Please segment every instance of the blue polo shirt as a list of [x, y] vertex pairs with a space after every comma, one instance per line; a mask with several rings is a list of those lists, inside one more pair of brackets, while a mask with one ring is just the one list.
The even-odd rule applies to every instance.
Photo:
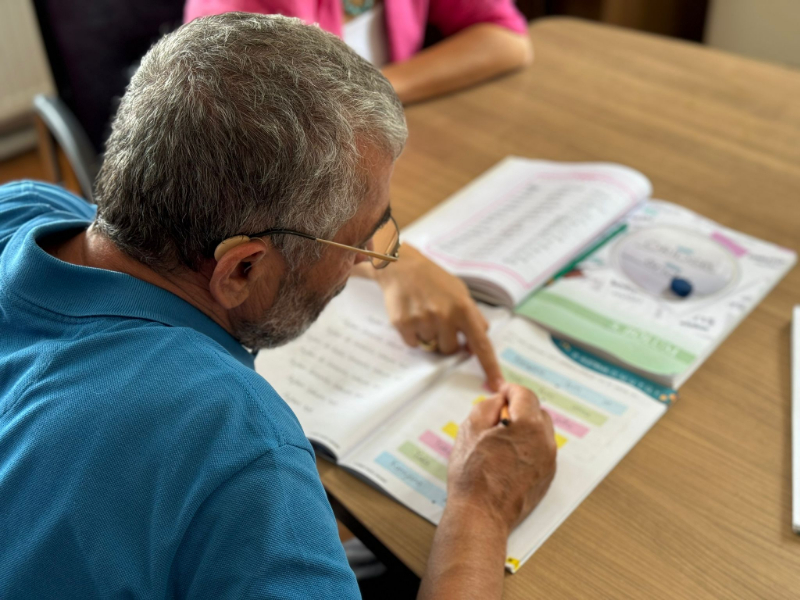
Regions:
[[121, 273], [72, 265], [51, 257], [36, 242], [46, 236], [85, 228], [94, 216], [94, 208], [58, 187], [27, 181], [0, 187], [0, 599], [81, 598], [359, 598], [358, 588], [337, 535], [335, 520], [316, 471], [313, 452], [293, 412], [253, 368], [253, 358], [226, 331], [191, 305], [163, 289]]

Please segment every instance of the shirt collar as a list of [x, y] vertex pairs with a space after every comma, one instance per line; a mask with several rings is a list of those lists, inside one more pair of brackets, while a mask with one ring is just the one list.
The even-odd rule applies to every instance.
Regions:
[[211, 337], [245, 366], [254, 367], [254, 357], [223, 328], [197, 308], [167, 290], [124, 273], [70, 264], [51, 256], [40, 247], [36, 240], [50, 234], [71, 229], [85, 229], [90, 221], [77, 219], [54, 222], [34, 227], [20, 236], [13, 236], [0, 258], [0, 288], [10, 295], [45, 310], [71, 317], [118, 316], [152, 321], [175, 327], [189, 327]]

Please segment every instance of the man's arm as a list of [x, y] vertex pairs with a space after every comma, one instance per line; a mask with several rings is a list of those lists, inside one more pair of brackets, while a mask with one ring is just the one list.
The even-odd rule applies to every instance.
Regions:
[[[438, 527], [418, 598], [425, 599], [491, 600], [502, 595], [507, 538], [512, 528], [529, 514], [545, 494], [555, 474], [556, 447], [552, 423], [547, 413], [542, 411], [535, 396], [530, 391], [507, 383], [499, 394], [477, 405], [460, 429], [448, 470], [448, 499], [443, 517]], [[507, 401], [512, 422], [508, 427], [499, 425], [500, 410]]]
[[340, 542], [334, 517], [309, 450], [291, 445], [285, 445], [267, 452], [246, 466], [217, 488], [198, 510], [178, 550], [172, 571], [176, 596], [200, 599], [325, 598], [355, 599], [361, 596]]
[[499, 598], [502, 591], [507, 538], [509, 533], [502, 522], [494, 520], [484, 513], [467, 504], [451, 504], [448, 500], [448, 506], [437, 529], [427, 567], [418, 598], [442, 600], [483, 599]]

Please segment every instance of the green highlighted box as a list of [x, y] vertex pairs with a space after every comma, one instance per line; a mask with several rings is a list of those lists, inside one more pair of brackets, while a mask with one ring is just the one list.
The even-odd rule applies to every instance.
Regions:
[[696, 354], [644, 328], [628, 324], [599, 313], [573, 300], [547, 290], [542, 290], [529, 297], [516, 309], [516, 313], [529, 318], [567, 337], [590, 347], [598, 348], [634, 367], [657, 374], [670, 375], [683, 372], [696, 360]]
[[443, 464], [411, 442], [407, 441], [400, 446], [398, 450], [402, 455], [409, 459], [415, 464], [430, 474], [446, 483], [447, 466]]

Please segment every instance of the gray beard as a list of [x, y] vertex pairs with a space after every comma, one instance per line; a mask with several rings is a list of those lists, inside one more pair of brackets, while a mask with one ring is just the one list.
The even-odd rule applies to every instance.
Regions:
[[244, 321], [234, 324], [233, 336], [243, 345], [253, 350], [279, 347], [298, 337], [308, 329], [329, 302], [344, 289], [344, 285], [323, 296], [306, 289], [304, 273], [298, 271], [288, 274], [281, 283], [277, 292], [277, 299], [263, 317], [257, 321]]

